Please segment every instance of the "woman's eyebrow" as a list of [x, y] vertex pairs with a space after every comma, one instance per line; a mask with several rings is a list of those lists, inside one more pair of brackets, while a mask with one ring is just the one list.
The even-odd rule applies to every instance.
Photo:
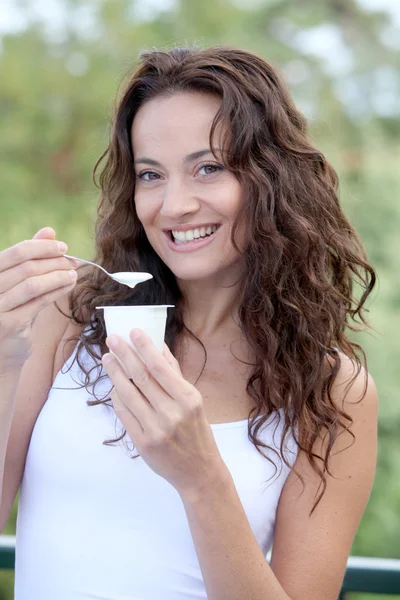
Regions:
[[[212, 153], [210, 149], [206, 149], [194, 152], [186, 156], [183, 163], [188, 163], [203, 157], [204, 156]], [[134, 164], [144, 163], [150, 165], [159, 167], [162, 165], [157, 161], [147, 157], [140, 157], [134, 161]], [[220, 151], [219, 149], [215, 149], [216, 151]]]

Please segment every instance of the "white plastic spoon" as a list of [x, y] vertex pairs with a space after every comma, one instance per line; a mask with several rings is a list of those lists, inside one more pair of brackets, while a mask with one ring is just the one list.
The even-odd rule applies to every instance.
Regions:
[[97, 264], [90, 261], [79, 258], [64, 253], [64, 257], [74, 259], [81, 262], [89, 264], [98, 268], [105, 272], [108, 276], [114, 280], [131, 288], [134, 288], [138, 283], [143, 282], [152, 278], [153, 277], [151, 274], [144, 272], [126, 272], [110, 273], [106, 271], [103, 267]]

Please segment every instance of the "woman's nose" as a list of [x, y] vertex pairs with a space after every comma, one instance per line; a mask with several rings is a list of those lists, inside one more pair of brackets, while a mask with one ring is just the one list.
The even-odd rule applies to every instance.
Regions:
[[164, 188], [163, 200], [161, 210], [161, 215], [170, 219], [176, 219], [188, 214], [194, 213], [198, 211], [200, 205], [200, 201], [194, 194], [190, 187], [183, 182], [170, 180]]

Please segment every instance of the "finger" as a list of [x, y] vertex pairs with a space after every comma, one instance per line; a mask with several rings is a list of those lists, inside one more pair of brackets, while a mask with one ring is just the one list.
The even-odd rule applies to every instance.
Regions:
[[145, 364], [135, 352], [120, 336], [114, 335], [106, 337], [106, 345], [110, 348], [122, 365], [121, 367], [146, 399], [152, 406], [157, 413], [174, 409], [176, 404], [168, 395], [165, 391], [151, 375]]
[[126, 406], [121, 400], [119, 395], [115, 387], [111, 394], [111, 398], [114, 410], [116, 415], [122, 424], [129, 433], [130, 438], [135, 445], [140, 444], [142, 439], [143, 433], [143, 429], [140, 423], [133, 413]]
[[147, 335], [141, 330], [135, 329], [130, 332], [130, 338], [140, 354], [150, 373], [153, 377], [168, 394], [173, 398], [178, 398], [183, 395], [189, 397], [195, 394], [196, 389], [179, 374], [158, 350]]
[[[45, 227], [36, 232], [32, 239], [36, 240], [41, 239], [50, 239], [55, 240], [56, 238], [56, 234], [55, 230], [51, 227]], [[71, 258], [67, 258], [73, 265], [75, 267], [79, 269], [80, 268], [86, 264]]]
[[47, 227], [42, 228], [37, 232], [35, 234], [32, 239], [51, 239], [55, 240], [56, 238], [56, 234], [55, 230], [51, 227]]
[[126, 410], [130, 411], [139, 423], [143, 430], [149, 427], [155, 420], [155, 411], [151, 404], [146, 399], [137, 387], [127, 377], [118, 361], [112, 354], [106, 353], [102, 358], [102, 362], [105, 369], [118, 394], [120, 400], [125, 408], [119, 407], [124, 415]]
[[75, 283], [71, 284], [47, 293], [32, 300], [22, 306], [20, 306], [7, 313], [3, 318], [7, 318], [7, 322], [11, 323], [14, 322], [20, 325], [31, 323], [45, 306], [49, 305], [65, 296], [73, 290]]
[[84, 268], [84, 267], [88, 267], [88, 265], [82, 262], [75, 259], [69, 257], [65, 257], [73, 266], [77, 271]]
[[70, 271], [57, 271], [53, 273], [48, 273], [41, 276], [29, 278], [14, 287], [6, 293], [0, 295], [0, 312], [7, 312], [13, 310], [19, 306], [23, 305], [31, 300], [49, 292], [76, 282], [77, 278], [77, 274], [75, 270], [71, 269]]
[[70, 261], [63, 257], [58, 258], [51, 258], [38, 260], [36, 259], [26, 261], [16, 266], [11, 268], [4, 272], [4, 277], [1, 278], [0, 283], [0, 294], [7, 292], [17, 285], [25, 281], [31, 277], [37, 277], [49, 273], [54, 273], [57, 271], [70, 271], [73, 267]]
[[[33, 239], [20, 242], [9, 248], [0, 252], [0, 272], [5, 271], [10, 268], [32, 259], [61, 257], [65, 253], [67, 247], [65, 243], [54, 240], [44, 239]], [[59, 244], [65, 244], [60, 247]]]
[[165, 357], [168, 363], [181, 375], [181, 371], [180, 366], [178, 361], [175, 357], [171, 352], [166, 343], [164, 341], [163, 350], [163, 354]]

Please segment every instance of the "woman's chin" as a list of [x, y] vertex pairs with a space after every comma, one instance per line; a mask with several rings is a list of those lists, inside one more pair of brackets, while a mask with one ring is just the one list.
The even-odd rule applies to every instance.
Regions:
[[189, 269], [187, 268], [172, 268], [168, 265], [171, 270], [174, 274], [177, 280], [183, 283], [200, 283], [209, 284], [217, 287], [234, 284], [237, 280], [239, 275], [238, 270], [238, 265], [228, 265], [222, 269], [220, 265], [214, 269], [206, 268], [202, 269], [197, 267]]
[[181, 270], [177, 269], [172, 271], [177, 279], [178, 280], [184, 282], [197, 282], [202, 281], [213, 280], [220, 276], [219, 271], [206, 271], [202, 272], [198, 270], [193, 271], [189, 271]]

